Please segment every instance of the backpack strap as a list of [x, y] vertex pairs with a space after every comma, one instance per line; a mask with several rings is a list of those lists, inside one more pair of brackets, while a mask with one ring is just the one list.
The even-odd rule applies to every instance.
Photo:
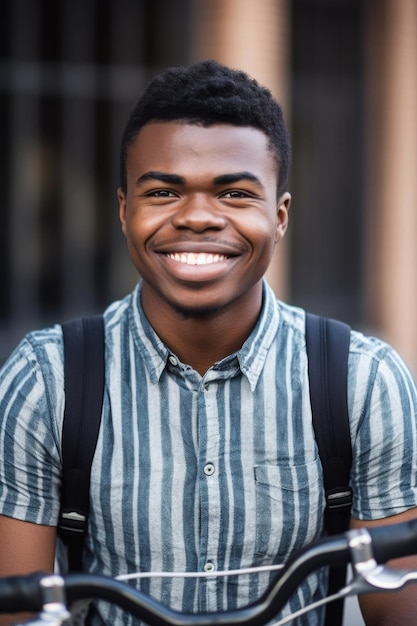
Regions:
[[[338, 534], [346, 531], [349, 527], [352, 493], [349, 485], [352, 453], [347, 402], [347, 380], [350, 337], [350, 327], [342, 322], [306, 313], [306, 337], [311, 404], [314, 430], [323, 469], [323, 477], [326, 496], [325, 527], [327, 534]], [[335, 626], [342, 624], [343, 600], [327, 605], [326, 618], [326, 626]], [[346, 568], [331, 568], [329, 574], [329, 594], [337, 592], [346, 582]]]
[[91, 466], [96, 446], [101, 417], [104, 388], [104, 322], [102, 316], [87, 317], [65, 322], [62, 326], [64, 349], [64, 365], [65, 405], [62, 438], [63, 471], [62, 476], [61, 509], [58, 527], [58, 531], [68, 549], [68, 566], [70, 571], [81, 571], [82, 554], [89, 507], [89, 494]]

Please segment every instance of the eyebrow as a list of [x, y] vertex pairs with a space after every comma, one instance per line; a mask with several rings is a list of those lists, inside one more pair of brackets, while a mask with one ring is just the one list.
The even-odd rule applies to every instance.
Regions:
[[153, 180], [175, 185], [184, 184], [186, 182], [185, 178], [175, 174], [166, 173], [157, 171], [149, 171], [144, 174], [137, 179], [136, 184], [137, 185]]
[[[186, 179], [180, 175], [156, 171], [149, 171], [142, 175], [137, 179], [136, 184], [139, 185], [149, 181], [158, 181], [175, 185], [186, 184]], [[214, 178], [213, 183], [219, 186], [231, 184], [245, 180], [252, 182], [261, 187], [263, 186], [259, 178], [250, 172], [246, 171], [220, 175]]]
[[246, 171], [245, 171], [221, 175], [217, 177], [213, 181], [215, 185], [223, 185], [232, 184], [244, 180], [246, 180], [254, 183], [263, 188], [263, 186], [259, 178], [250, 172]]

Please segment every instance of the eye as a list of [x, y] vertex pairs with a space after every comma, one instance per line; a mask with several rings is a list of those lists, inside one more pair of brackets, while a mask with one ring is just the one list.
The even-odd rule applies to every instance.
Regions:
[[172, 197], [176, 197], [175, 193], [167, 189], [159, 189], [155, 190], [152, 190], [147, 192], [145, 195], [149, 197], [168, 198]]
[[225, 198], [234, 199], [240, 199], [244, 198], [251, 197], [251, 194], [249, 192], [241, 190], [230, 190], [224, 193], [223, 193], [221, 197]]

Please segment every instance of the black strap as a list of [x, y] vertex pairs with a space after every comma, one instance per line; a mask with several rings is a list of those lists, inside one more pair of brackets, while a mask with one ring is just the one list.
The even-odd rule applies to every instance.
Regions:
[[89, 492], [91, 465], [96, 446], [101, 417], [104, 387], [104, 324], [102, 316], [94, 316], [65, 322], [62, 326], [64, 346], [65, 405], [62, 439], [63, 471], [62, 477], [61, 510], [58, 528], [60, 535], [68, 547], [68, 565], [70, 571], [81, 571], [82, 552], [89, 508]]
[[[350, 327], [338, 321], [306, 313], [306, 335], [311, 404], [314, 430], [322, 465], [326, 498], [325, 526], [327, 534], [338, 534], [348, 530], [352, 498], [349, 483], [352, 455], [347, 398], [347, 380], [350, 337]], [[343, 600], [328, 604], [326, 614], [326, 626], [342, 625], [343, 613]], [[329, 594], [335, 593], [344, 585], [346, 578], [346, 568], [331, 568], [329, 574]]]

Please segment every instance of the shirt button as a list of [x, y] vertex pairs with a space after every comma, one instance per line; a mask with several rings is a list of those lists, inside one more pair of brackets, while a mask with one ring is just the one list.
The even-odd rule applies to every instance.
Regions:
[[176, 366], [178, 365], [178, 361], [176, 357], [174, 355], [170, 355], [168, 360], [172, 364], [170, 365]]
[[207, 476], [211, 476], [214, 474], [215, 470], [215, 468], [213, 464], [211, 463], [207, 463], [204, 467], [204, 472]]
[[204, 571], [207, 573], [213, 573], [215, 570], [216, 569], [214, 564], [211, 562], [207, 562], [204, 566]]

